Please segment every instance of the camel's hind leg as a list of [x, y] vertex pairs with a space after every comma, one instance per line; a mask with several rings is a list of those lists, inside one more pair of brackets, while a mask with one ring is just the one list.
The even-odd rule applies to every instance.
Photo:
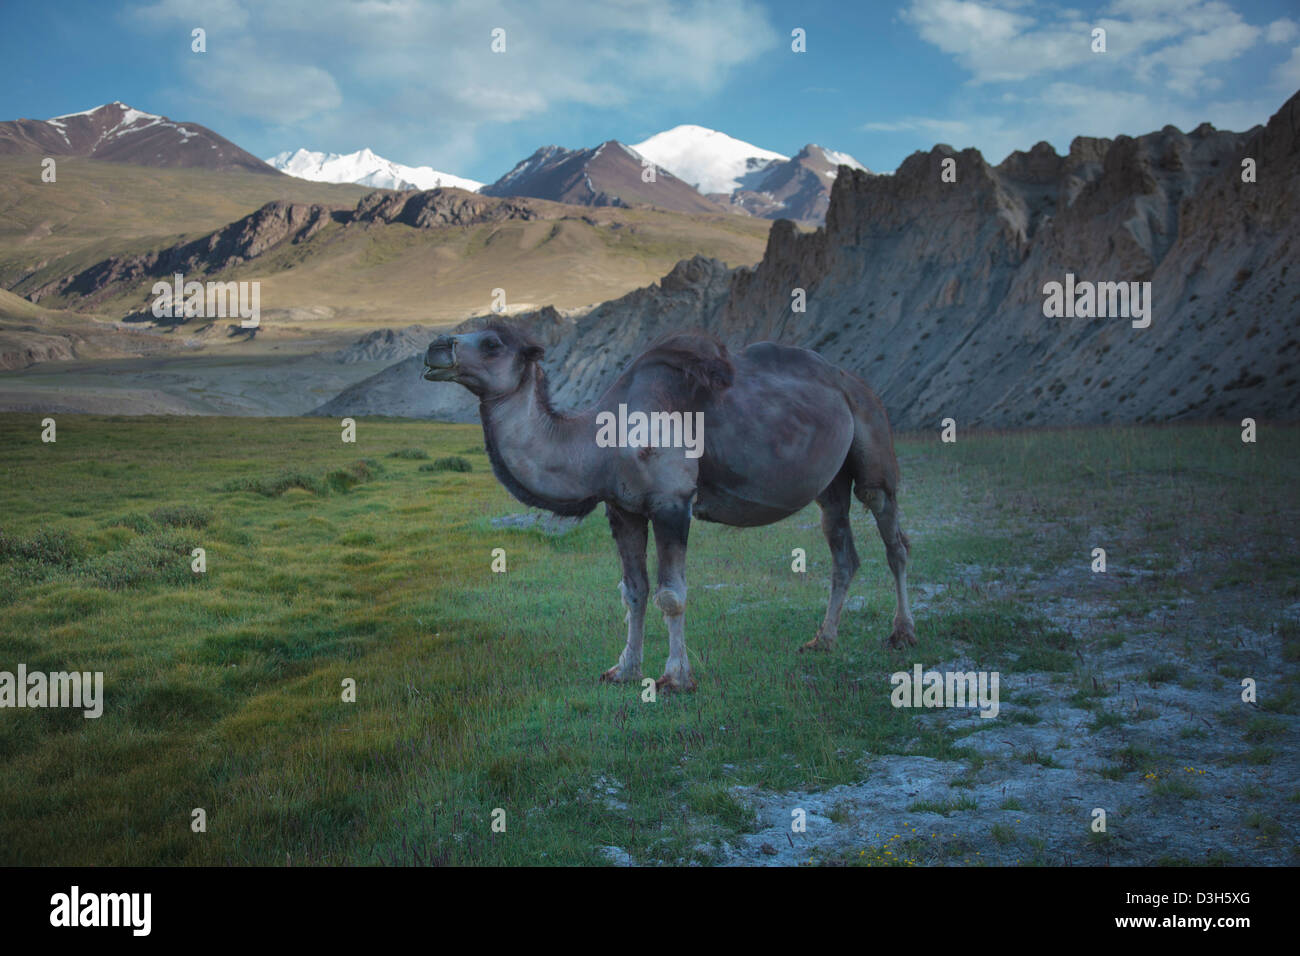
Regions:
[[896, 495], [883, 489], [858, 489], [854, 491], [874, 515], [879, 532], [885, 545], [888, 563], [896, 582], [897, 607], [891, 634], [885, 643], [887, 647], [898, 649], [916, 644], [915, 627], [908, 601], [906, 572], [911, 545], [899, 525], [899, 510]]
[[839, 620], [849, 585], [860, 565], [860, 561], [855, 548], [850, 522], [852, 478], [847, 468], [840, 472], [830, 486], [816, 499], [821, 509], [821, 526], [831, 551], [833, 563], [830, 597], [824, 619], [815, 637], [801, 646], [800, 650], [831, 650], [837, 637]]
[[627, 609], [627, 641], [616, 665], [602, 674], [602, 680], [617, 682], [639, 681], [642, 676], [642, 663], [645, 616], [648, 592], [646, 554], [648, 539], [648, 522], [645, 517], [624, 510], [612, 504], [607, 504], [606, 511], [620, 557], [623, 573], [619, 588], [623, 602]]

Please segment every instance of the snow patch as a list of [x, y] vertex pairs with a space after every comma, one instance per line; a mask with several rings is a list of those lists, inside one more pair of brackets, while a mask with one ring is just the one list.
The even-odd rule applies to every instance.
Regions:
[[644, 157], [684, 181], [692, 184], [702, 193], [731, 193], [743, 187], [742, 179], [766, 168], [773, 163], [786, 161], [790, 157], [734, 138], [715, 130], [693, 125], [682, 125], [655, 135], [631, 147], [639, 157]]
[[[411, 167], [382, 158], [367, 147], [349, 154], [317, 152], [301, 148], [295, 151], [285, 151], [265, 160], [269, 165], [294, 177], [318, 182], [353, 183], [380, 188], [405, 190], [414, 189], [456, 188], [477, 191], [483, 183], [439, 171], [427, 166]], [[527, 164], [521, 163], [516, 170]]]

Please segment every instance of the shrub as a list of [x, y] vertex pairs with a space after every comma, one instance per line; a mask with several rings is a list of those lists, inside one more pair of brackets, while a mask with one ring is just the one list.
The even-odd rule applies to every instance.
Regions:
[[342, 493], [346, 493], [357, 484], [372, 480], [376, 476], [383, 473], [383, 467], [373, 459], [366, 458], [358, 460], [345, 468], [332, 471], [325, 476], [326, 485], [332, 490]]
[[0, 530], [0, 560], [22, 559], [45, 567], [69, 567], [76, 561], [77, 549], [71, 536], [65, 531], [52, 531], [43, 528], [26, 540], [8, 535]]

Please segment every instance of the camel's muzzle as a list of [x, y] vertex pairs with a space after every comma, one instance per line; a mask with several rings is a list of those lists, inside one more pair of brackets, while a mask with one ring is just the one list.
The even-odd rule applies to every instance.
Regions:
[[450, 380], [454, 374], [457, 366], [455, 351], [455, 341], [453, 337], [444, 335], [437, 338], [430, 345], [425, 357], [422, 377], [427, 380], [434, 381], [441, 381]]

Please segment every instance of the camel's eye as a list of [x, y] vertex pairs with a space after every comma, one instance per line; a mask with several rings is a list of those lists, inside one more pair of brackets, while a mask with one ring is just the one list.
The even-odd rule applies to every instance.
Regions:
[[493, 338], [488, 338], [483, 341], [482, 346], [483, 350], [489, 352], [494, 352], [502, 347], [500, 340]]

